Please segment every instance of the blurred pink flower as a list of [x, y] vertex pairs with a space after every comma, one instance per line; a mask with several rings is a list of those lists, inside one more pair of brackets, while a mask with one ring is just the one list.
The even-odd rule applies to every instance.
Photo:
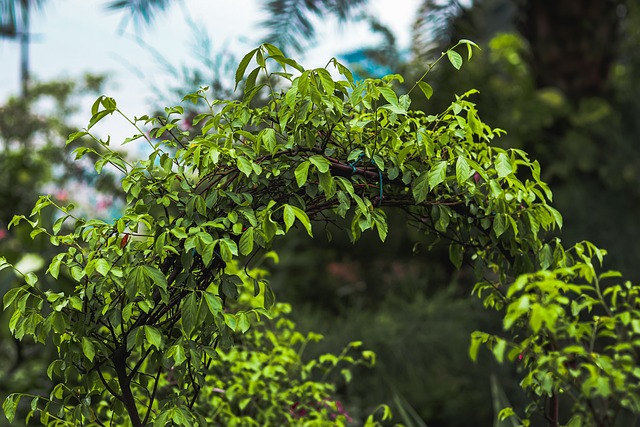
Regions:
[[97, 202], [96, 207], [99, 210], [104, 210], [108, 208], [112, 205], [112, 201], [111, 199], [103, 198]]
[[54, 197], [60, 201], [66, 201], [69, 199], [69, 195], [67, 191], [65, 190], [60, 190], [55, 193], [54, 192]]

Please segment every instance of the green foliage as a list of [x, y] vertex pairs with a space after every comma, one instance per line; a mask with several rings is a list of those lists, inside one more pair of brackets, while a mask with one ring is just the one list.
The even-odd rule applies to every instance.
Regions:
[[638, 288], [629, 282], [604, 284], [620, 277], [618, 272], [597, 273], [595, 266], [602, 263], [604, 252], [586, 241], [565, 252], [558, 244], [550, 253], [554, 268], [519, 276], [509, 287], [506, 296], [508, 302], [503, 321], [504, 330], [513, 338], [505, 339], [479, 332], [474, 332], [470, 352], [475, 359], [480, 342], [487, 343], [500, 363], [506, 357], [511, 360], [518, 359], [525, 374], [520, 386], [536, 398], [526, 411], [531, 412], [543, 407], [546, 400], [564, 394], [571, 397], [573, 403], [571, 425], [613, 425], [621, 409], [637, 415], [640, 411], [640, 394], [636, 384], [639, 373], [637, 359], [640, 328], [640, 314], [636, 306]]
[[[281, 348], [294, 343], [290, 325], [276, 324], [274, 340], [256, 325], [278, 312], [272, 289], [262, 276], [238, 269], [236, 262], [244, 256], [245, 267], [257, 253], [270, 250], [275, 239], [299, 226], [313, 237], [313, 224], [347, 220], [352, 241], [368, 230], [375, 230], [382, 241], [388, 236], [388, 208], [399, 208], [429, 237], [446, 241], [453, 265], [473, 268], [478, 282], [474, 290], [486, 306], [504, 312], [505, 337], [475, 332], [470, 355], [475, 358], [481, 342], [489, 345], [499, 363], [523, 354], [528, 375], [522, 385], [536, 396], [553, 396], [569, 387], [558, 373], [557, 355], [545, 356], [568, 346], [574, 356], [587, 334], [570, 329], [600, 300], [606, 308], [590, 258], [603, 253], [587, 242], [566, 251], [558, 242], [545, 243], [544, 232], [563, 226], [561, 214], [549, 204], [553, 195], [541, 178], [540, 165], [521, 150], [495, 147], [490, 142], [504, 131], [483, 124], [470, 97], [474, 89], [458, 96], [443, 112], [432, 116], [411, 109], [411, 93], [399, 94], [392, 87], [404, 79], [398, 75], [355, 81], [350, 71], [334, 59], [324, 68], [307, 70], [268, 43], [250, 52], [239, 62], [235, 84], [244, 83], [241, 100], [209, 100], [204, 89], [185, 97], [186, 101], [203, 104], [207, 111], [192, 118], [199, 135], [180, 128], [184, 107], [165, 108], [165, 117], [130, 119], [139, 132], [127, 141], [146, 140], [152, 150], [146, 160], [128, 162], [101, 140], [102, 152], [85, 146], [75, 149], [79, 158], [89, 153], [97, 156], [96, 171], [109, 166], [121, 172], [128, 209], [114, 223], [76, 217], [70, 210], [42, 196], [29, 216], [17, 215], [11, 224], [25, 222], [65, 250], [53, 259], [47, 272], [52, 276], [68, 275], [76, 284], [73, 292], [58, 292], [42, 287], [36, 274], [24, 275], [24, 285], [5, 294], [4, 305], [14, 310], [9, 326], [18, 339], [29, 336], [38, 342], [53, 341], [59, 354], [46, 371], [57, 384], [48, 399], [38, 398], [32, 403], [44, 424], [61, 417], [72, 423], [204, 424], [218, 416], [230, 425], [256, 419], [292, 421], [284, 407], [300, 394], [299, 405], [315, 405], [314, 417], [345, 420], [337, 401], [324, 400], [333, 389], [320, 381], [307, 390], [304, 381], [315, 366], [357, 361], [347, 354], [321, 356], [317, 362], [297, 367], [299, 375], [285, 381], [280, 368], [299, 363]], [[618, 364], [611, 362], [625, 351], [625, 345], [572, 377], [581, 403], [604, 397], [633, 412], [638, 412], [636, 390], [624, 384], [632, 365], [627, 356]], [[70, 144], [107, 116], [121, 113], [113, 99], [104, 96], [95, 101], [87, 130], [70, 135]], [[49, 230], [37, 221], [50, 206], [58, 210], [61, 220]], [[628, 343], [605, 326], [592, 327], [592, 335], [613, 338], [613, 342]], [[211, 372], [221, 361], [238, 367], [231, 377]], [[621, 331], [632, 331], [636, 312], [620, 316]], [[463, 57], [451, 49], [440, 56], [459, 69]], [[20, 395], [13, 395], [5, 403], [5, 414], [12, 417]], [[429, 98], [424, 74], [415, 85]], [[265, 390], [265, 377], [279, 386], [278, 390]], [[266, 93], [268, 104], [257, 106], [255, 100]], [[579, 287], [569, 282], [579, 276], [587, 282]], [[464, 40], [455, 45], [466, 44], [470, 58], [474, 43]], [[256, 298], [242, 300], [248, 286]], [[634, 288], [620, 288], [614, 295], [625, 295]], [[140, 128], [152, 125], [149, 138]], [[596, 324], [609, 325], [600, 314]], [[216, 395], [215, 388], [227, 390], [223, 396]], [[598, 369], [608, 373], [598, 381]]]
[[[424, 288], [434, 283], [422, 279], [411, 295], [400, 295], [398, 287], [407, 290], [415, 281], [423, 278], [424, 271], [418, 271], [422, 277], [395, 278], [391, 283], [391, 290], [380, 301], [380, 306], [373, 308], [369, 305], [353, 305], [359, 300], [353, 297], [342, 315], [318, 311], [316, 299], [302, 306], [298, 304], [295, 311], [300, 328], [320, 331], [326, 337], [314, 352], [337, 351], [354, 336], [360, 338], [376, 355], [376, 366], [371, 371], [360, 368], [354, 371], [354, 380], [346, 388], [344, 400], [363, 411], [380, 402], [388, 402], [395, 406], [393, 415], [406, 426], [415, 425], [415, 420], [420, 418], [428, 425], [467, 426], [471, 415], [477, 425], [491, 425], [492, 411], [487, 372], [495, 372], [511, 391], [517, 391], [517, 382], [508, 380], [508, 369], [499, 366], [486, 354], [481, 354], [479, 364], [470, 364], [467, 352], [470, 333], [479, 327], [484, 331], [499, 331], [499, 316], [495, 313], [485, 313], [479, 301], [468, 298], [468, 288], [451, 284], [449, 288], [424, 297]], [[514, 402], [520, 404], [524, 396], [522, 392]], [[413, 407], [418, 415], [407, 417]]]
[[[50, 192], [57, 201], [63, 203], [75, 202], [84, 215], [110, 216], [109, 209], [118, 212], [118, 198], [113, 196], [115, 180], [113, 174], [98, 175], [93, 171], [91, 162], [76, 162], [64, 145], [69, 134], [77, 129], [71, 122], [78, 111], [78, 105], [88, 97], [93, 98], [102, 90], [104, 78], [100, 76], [79, 76], [73, 81], [62, 81], [33, 82], [26, 97], [9, 97], [0, 107], [0, 169], [2, 176], [0, 183], [0, 254], [25, 273], [39, 273], [41, 281], [39, 286], [57, 291], [74, 289], [72, 284], [63, 278], [43, 277], [47, 262], [59, 252], [61, 248], [52, 245], [46, 236], [33, 234], [29, 225], [7, 228], [16, 213], [29, 214], [41, 193]], [[0, 396], [4, 399], [9, 391], [36, 394], [47, 393], [51, 383], [46, 376], [46, 368], [56, 352], [50, 342], [44, 347], [28, 339], [17, 341], [5, 326], [0, 334], [0, 355], [5, 362], [0, 370]], [[0, 293], [4, 294], [13, 287], [22, 285], [23, 278], [7, 268], [0, 273]], [[38, 218], [41, 226], [60, 228], [57, 213], [52, 211]], [[3, 324], [7, 324], [13, 312], [5, 311], [2, 316]], [[26, 405], [20, 405], [19, 416], [24, 417]], [[94, 149], [101, 151], [100, 145], [93, 144]], [[91, 144], [86, 138], [82, 143]]]
[[[340, 401], [336, 399], [335, 385], [327, 380], [330, 374], [339, 369], [344, 381], [351, 381], [351, 371], [341, 366], [363, 364], [369, 367], [374, 361], [372, 352], [362, 351], [359, 357], [353, 357], [354, 350], [362, 345], [358, 342], [351, 342], [339, 355], [323, 354], [308, 361], [302, 359], [303, 353], [309, 344], [321, 340], [323, 336], [311, 332], [304, 335], [297, 331], [294, 324], [286, 315], [290, 310], [289, 305], [278, 303], [271, 311], [272, 319], [258, 324], [249, 329], [247, 333], [237, 339], [235, 346], [228, 351], [217, 350], [217, 358], [212, 359], [206, 373], [205, 382], [197, 402], [198, 411], [204, 415], [205, 425], [257, 425], [316, 425], [342, 425], [351, 418]], [[240, 301], [250, 299], [249, 282], [253, 279], [238, 270], [246, 284]], [[251, 271], [251, 275], [257, 275], [257, 271]]]

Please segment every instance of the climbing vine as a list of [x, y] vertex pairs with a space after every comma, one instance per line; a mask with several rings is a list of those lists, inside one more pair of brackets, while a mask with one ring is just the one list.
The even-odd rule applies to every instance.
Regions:
[[[35, 274], [24, 275], [25, 284], [6, 293], [3, 306], [14, 311], [9, 326], [18, 340], [29, 335], [40, 343], [52, 338], [59, 355], [46, 372], [57, 384], [49, 397], [31, 397], [32, 414], [39, 413], [44, 425], [59, 419], [74, 425], [180, 425], [205, 424], [223, 412], [230, 425], [266, 415], [258, 409], [260, 386], [236, 387], [236, 403], [221, 402], [213, 390], [223, 390], [212, 373], [219, 360], [260, 361], [258, 344], [242, 357], [233, 345], [259, 331], [278, 311], [274, 295], [264, 274], [252, 274], [249, 266], [257, 253], [269, 252], [275, 239], [300, 226], [312, 237], [319, 227], [329, 228], [339, 218], [349, 219], [351, 240], [372, 229], [383, 242], [389, 233], [386, 216], [403, 209], [413, 225], [427, 235], [448, 242], [451, 262], [458, 268], [472, 268], [478, 281], [474, 289], [486, 306], [504, 313], [504, 336], [474, 332], [470, 352], [473, 359], [484, 342], [499, 360], [518, 360], [525, 376], [521, 386], [531, 393], [533, 403], [519, 419], [524, 426], [536, 410], [557, 426], [561, 418], [550, 408], [560, 393], [571, 394], [575, 402], [570, 425], [603, 425], [622, 408], [640, 414], [636, 383], [640, 317], [635, 307], [636, 288], [629, 284], [602, 288], [600, 281], [616, 275], [611, 273], [597, 274], [591, 258], [601, 259], [603, 252], [587, 242], [565, 250], [559, 240], [545, 241], [545, 232], [562, 227], [562, 215], [551, 206], [552, 193], [540, 177], [540, 165], [521, 150], [497, 148], [490, 142], [504, 131], [483, 124], [471, 99], [474, 90], [458, 96], [444, 112], [433, 116], [411, 109], [412, 96], [431, 96], [432, 88], [425, 80], [434, 63], [406, 95], [396, 93], [394, 83], [404, 81], [401, 75], [356, 81], [347, 68], [333, 58], [325, 68], [306, 69], [267, 43], [248, 53], [241, 61], [234, 78], [243, 95], [239, 100], [208, 100], [206, 88], [183, 98], [205, 110], [183, 128], [183, 106], [165, 108], [165, 116], [128, 119], [138, 132], [125, 143], [147, 143], [151, 149], [148, 158], [130, 162], [90, 133], [93, 126], [109, 115], [123, 115], [112, 98], [101, 96], [94, 104], [87, 129], [70, 135], [69, 144], [89, 134], [105, 148], [99, 153], [85, 146], [75, 148], [78, 159], [89, 153], [99, 156], [95, 170], [111, 167], [120, 173], [128, 207], [121, 218], [111, 222], [76, 217], [71, 209], [42, 196], [29, 216], [15, 216], [12, 226], [26, 220], [33, 228], [32, 235], [43, 234], [63, 250], [52, 260], [47, 273], [56, 278], [63, 274], [75, 280], [76, 289], [68, 293], [42, 289]], [[314, 404], [327, 423], [346, 423], [348, 417], [331, 397], [331, 387], [319, 384], [303, 403], [290, 393], [279, 408], [291, 417], [285, 422], [308, 421], [293, 405]], [[464, 46], [469, 60], [476, 45], [465, 39], [441, 56], [459, 70], [464, 58], [455, 49]], [[40, 227], [38, 217], [44, 208], [59, 210], [59, 218], [51, 230]], [[4, 411], [11, 421], [21, 395], [13, 393], [5, 402]], [[365, 352], [360, 360], [344, 355], [327, 357], [323, 361], [353, 363], [373, 357]], [[500, 417], [516, 415], [507, 407]], [[366, 425], [376, 425], [372, 415]]]

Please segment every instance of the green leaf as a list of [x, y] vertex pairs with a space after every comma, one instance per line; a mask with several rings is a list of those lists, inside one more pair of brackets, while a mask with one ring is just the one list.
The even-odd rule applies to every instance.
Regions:
[[469, 349], [469, 355], [471, 360], [475, 362], [476, 361], [480, 346], [483, 342], [483, 340], [481, 337], [482, 332], [472, 332], [471, 341], [471, 343]]
[[48, 273], [55, 279], [57, 279], [59, 275], [59, 272], [62, 260], [65, 256], [65, 254], [64, 253], [60, 253], [53, 258], [47, 270]]
[[233, 257], [238, 255], [238, 248], [236, 242], [228, 238], [224, 238], [219, 240], [219, 247], [221, 258], [227, 263], [232, 261]]
[[388, 235], [388, 226], [386, 218], [384, 211], [380, 209], [377, 209], [371, 212], [371, 216], [375, 224], [375, 227], [378, 233], [380, 239], [383, 243]]
[[463, 246], [453, 241], [449, 246], [449, 257], [451, 261], [456, 268], [456, 269], [460, 269], [462, 265], [463, 260], [464, 250]]
[[284, 56], [283, 52], [280, 49], [273, 45], [268, 43], [264, 43], [263, 46], [267, 51], [271, 57], [278, 56]]
[[236, 159], [238, 169], [244, 174], [248, 177], [250, 176], [253, 171], [252, 162], [247, 159], [246, 157], [242, 156], [241, 156]]
[[259, 48], [256, 48], [245, 55], [240, 62], [236, 71], [235, 78], [235, 83], [234, 92], [237, 88], [239, 83], [243, 78], [247, 67], [250, 62], [255, 55], [259, 50]]
[[388, 104], [381, 107], [381, 108], [386, 109], [397, 115], [406, 115], [408, 111], [404, 108], [397, 105]]
[[307, 232], [310, 237], [313, 237], [310, 219], [309, 218], [306, 212], [299, 208], [294, 206], [290, 206], [292, 209], [296, 217], [302, 224], [305, 228]]
[[457, 43], [461, 44], [465, 44], [467, 47], [468, 55], [468, 59], [469, 61], [472, 57], [472, 46], [480, 50], [480, 48], [477, 44], [470, 40], [466, 39], [462, 39]]
[[447, 162], [443, 160], [434, 166], [428, 173], [428, 178], [429, 188], [433, 190], [436, 186], [444, 181], [446, 177]]
[[109, 263], [104, 259], [100, 258], [101, 259], [96, 260], [95, 266], [95, 270], [103, 276], [103, 277], [107, 275], [111, 267]]
[[296, 168], [294, 173], [298, 187], [302, 187], [306, 183], [308, 175], [308, 171], [310, 166], [310, 162], [308, 161], [303, 161], [303, 162], [299, 164]]
[[506, 230], [508, 226], [505, 214], [502, 214], [498, 213], [495, 217], [493, 223], [493, 230], [497, 238], [499, 238]]
[[542, 327], [543, 322], [546, 322], [544, 309], [540, 305], [536, 303], [537, 304], [532, 304], [530, 311], [529, 324], [534, 334], [537, 334]]
[[562, 228], [563, 224], [563, 220], [562, 216], [560, 212], [554, 208], [548, 205], [546, 205], [546, 209], [551, 213], [555, 221], [559, 228]]
[[492, 349], [494, 356], [498, 362], [498, 363], [502, 363], [504, 359], [504, 354], [506, 347], [507, 342], [503, 339], [497, 338], [495, 343]]
[[244, 333], [250, 328], [250, 322], [246, 313], [239, 313], [238, 316], [238, 328], [239, 326], [241, 332]]
[[170, 232], [176, 237], [179, 239], [186, 239], [188, 236], [186, 232], [185, 231], [184, 227], [173, 227], [175, 228], [171, 228]]
[[153, 326], [146, 325], [143, 326], [144, 332], [145, 337], [148, 343], [155, 347], [157, 350], [161, 350], [162, 346], [162, 335], [159, 329]]
[[455, 68], [458, 70], [462, 67], [463, 60], [460, 54], [459, 54], [453, 50], [448, 50], [447, 52], [447, 56], [450, 62], [453, 66]]
[[379, 87], [378, 89], [384, 98], [392, 105], [397, 107], [398, 105], [398, 99], [396, 94], [391, 88], [387, 87]]
[[93, 362], [95, 354], [95, 347], [93, 343], [88, 338], [84, 337], [82, 337], [82, 342], [81, 340], [82, 346], [83, 354], [87, 357], [90, 362]]
[[67, 138], [66, 144], [69, 144], [82, 137], [86, 135], [88, 135], [88, 133], [84, 131], [78, 131], [80, 132], [75, 132], [69, 135], [68, 140]]
[[105, 117], [113, 113], [113, 111], [106, 110], [102, 110], [93, 115], [90, 120], [87, 126], [87, 129], [91, 129], [91, 128]]
[[31, 286], [35, 286], [38, 280], [37, 275], [36, 277], [35, 273], [29, 272], [31, 273], [27, 273], [24, 277], [26, 283]]
[[412, 188], [413, 196], [417, 205], [425, 201], [427, 197], [429, 189], [429, 180], [428, 182], [429, 173], [425, 171], [421, 173], [418, 177], [414, 178], [412, 184]]
[[272, 128], [266, 128], [260, 133], [263, 135], [263, 139], [265, 146], [269, 148], [270, 151], [274, 149], [275, 148], [277, 144], [277, 140], [275, 130]]
[[239, 250], [242, 255], [249, 255], [253, 251], [254, 241], [254, 228], [249, 226], [243, 233], [240, 238], [239, 243]]
[[333, 95], [335, 87], [335, 84], [330, 74], [327, 70], [322, 68], [315, 69], [315, 71], [319, 77], [322, 85], [327, 95]]
[[464, 156], [459, 156], [456, 163], [456, 179], [459, 185], [461, 185], [467, 180], [468, 180], [472, 173], [472, 171], [469, 165]]
[[167, 289], [167, 279], [163, 273], [157, 268], [149, 265], [143, 265], [143, 274], [149, 278], [150, 278], [152, 282], [161, 288], [165, 290]]
[[502, 152], [497, 155], [495, 162], [496, 169], [498, 177], [502, 178], [507, 176], [513, 172], [513, 167], [509, 158], [506, 153]]
[[224, 313], [223, 315], [225, 323], [233, 332], [237, 331], [238, 321], [237, 316], [233, 314]]
[[269, 310], [274, 306], [276, 299], [275, 300], [275, 295], [273, 291], [269, 285], [265, 283], [264, 289], [264, 293], [263, 297], [264, 301], [264, 307], [268, 310]]
[[156, 418], [154, 422], [153, 427], [165, 427], [170, 424], [169, 423], [169, 418], [171, 414], [169, 410], [160, 413]]
[[222, 301], [219, 297], [209, 292], [204, 292], [205, 301], [209, 310], [214, 316], [222, 311], [223, 308]]
[[113, 111], [115, 110], [117, 106], [114, 98], [103, 96], [101, 99], [101, 103], [106, 110]]
[[285, 204], [284, 207], [283, 217], [285, 225], [285, 231], [288, 232], [295, 220], [295, 214], [292, 206]]
[[22, 394], [12, 393], [6, 398], [3, 404], [3, 410], [6, 417], [11, 424], [15, 417], [16, 411], [18, 404], [22, 397]]
[[5, 311], [13, 302], [14, 302], [16, 298], [26, 291], [21, 287], [16, 287], [18, 288], [13, 288], [8, 290], [3, 297], [3, 303]]
[[329, 171], [331, 164], [327, 159], [322, 156], [318, 155], [314, 155], [310, 157], [309, 156], [309, 161], [315, 166], [319, 172], [324, 173]]
[[419, 81], [417, 84], [425, 96], [428, 100], [432, 97], [433, 93], [433, 89], [432, 86], [427, 83], [423, 81]]
[[329, 172], [319, 172], [319, 185], [320, 189], [324, 192], [326, 199], [328, 200], [334, 196], [336, 191], [336, 187], [334, 179]]
[[182, 326], [185, 333], [189, 338], [194, 329], [196, 324], [197, 316], [198, 309], [197, 308], [195, 292], [191, 292], [185, 299], [183, 303], [181, 309], [182, 317]]

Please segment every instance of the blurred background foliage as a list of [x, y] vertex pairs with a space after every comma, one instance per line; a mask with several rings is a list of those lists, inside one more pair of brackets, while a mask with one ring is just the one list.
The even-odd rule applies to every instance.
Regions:
[[[485, 123], [508, 131], [497, 143], [504, 146], [523, 148], [542, 163], [544, 178], [552, 185], [555, 205], [564, 214], [564, 228], [560, 237], [567, 245], [586, 238], [610, 251], [605, 263], [637, 283], [640, 276], [640, 220], [640, 120], [640, 0], [483, 0], [467, 1], [423, 0], [415, 16], [410, 51], [399, 50], [392, 32], [367, 12], [367, 1], [313, 0], [265, 0], [266, 18], [262, 25], [272, 33], [266, 38], [293, 53], [314, 42], [315, 26], [330, 14], [344, 21], [359, 20], [368, 22], [377, 42], [341, 56], [361, 78], [393, 72], [403, 74], [409, 86], [441, 52], [461, 38], [473, 40], [483, 49], [458, 73], [446, 65], [436, 67], [427, 79], [435, 91], [431, 100], [414, 99], [413, 108], [439, 113], [458, 95], [474, 87], [480, 91], [473, 98]], [[302, 331], [318, 331], [327, 338], [307, 353], [309, 357], [325, 352], [339, 352], [349, 341], [360, 339], [379, 355], [374, 370], [355, 370], [354, 380], [339, 391], [351, 414], [366, 414], [381, 402], [391, 403], [404, 424], [436, 426], [502, 425], [495, 420], [495, 404], [522, 406], [526, 399], [519, 392], [517, 366], [497, 366], [487, 354], [471, 365], [468, 355], [469, 334], [476, 329], [499, 331], [498, 319], [470, 295], [475, 278], [467, 270], [455, 271], [450, 265], [445, 245], [423, 241], [418, 232], [408, 230], [402, 214], [389, 212], [390, 234], [384, 245], [367, 235], [354, 247], [341, 223], [326, 229], [327, 238], [308, 239], [302, 232], [278, 244], [280, 263], [272, 268], [271, 282], [279, 299], [294, 305], [292, 316]], [[87, 76], [83, 83], [59, 82], [31, 84], [28, 97], [8, 99], [0, 108], [0, 174], [0, 252], [14, 263], [28, 256], [33, 269], [43, 269], [42, 260], [51, 257], [40, 240], [32, 241], [18, 229], [5, 229], [13, 214], [28, 212], [39, 193], [46, 190], [65, 198], [64, 186], [76, 181], [112, 196], [106, 210], [87, 214], [112, 216], [118, 205], [112, 177], [103, 180], [72, 162], [63, 148], [66, 135], [75, 130], [68, 122], [78, 95], [98, 90], [103, 79]], [[198, 67], [181, 67], [155, 55], [175, 83], [160, 91], [165, 101], [209, 84], [220, 97], [232, 97], [232, 78], [232, 54], [216, 51], [206, 32], [195, 26], [194, 55], [201, 59]], [[9, 390], [46, 388], [46, 354], [32, 354], [14, 342], [3, 327], [0, 350], [10, 362], [0, 372], [0, 398]], [[5, 271], [0, 281], [3, 293], [18, 278]], [[110, 2], [111, 7], [126, 10], [145, 1]], [[136, 11], [146, 23], [163, 8]], [[326, 232], [318, 225], [314, 233], [321, 235]]]
[[[57, 252], [44, 235], [30, 237], [30, 227], [9, 227], [14, 214], [29, 214], [40, 194], [50, 193], [53, 199], [62, 204], [76, 203], [80, 215], [112, 219], [118, 216], [124, 203], [115, 188], [120, 185], [112, 173], [96, 174], [91, 162], [77, 162], [65, 143], [69, 134], [78, 130], [69, 121], [77, 111], [81, 100], [86, 97], [93, 98], [102, 91], [104, 77], [86, 74], [73, 81], [38, 82], [31, 84], [27, 96], [9, 98], [0, 108], [0, 254], [24, 273], [33, 272], [43, 273], [49, 261]], [[0, 330], [0, 398], [4, 399], [10, 390], [19, 390], [24, 392], [48, 394], [50, 383], [46, 375], [47, 366], [54, 356], [53, 348], [37, 345], [27, 340], [18, 342], [12, 338], [7, 326], [12, 313], [4, 311], [2, 315], [3, 326]], [[0, 272], [0, 292], [3, 296], [9, 288], [22, 284], [22, 279], [9, 268]], [[73, 285], [64, 279], [55, 281], [48, 277], [46, 283], [50, 289], [61, 290]], [[53, 215], [45, 219], [50, 227], [57, 218]]]

